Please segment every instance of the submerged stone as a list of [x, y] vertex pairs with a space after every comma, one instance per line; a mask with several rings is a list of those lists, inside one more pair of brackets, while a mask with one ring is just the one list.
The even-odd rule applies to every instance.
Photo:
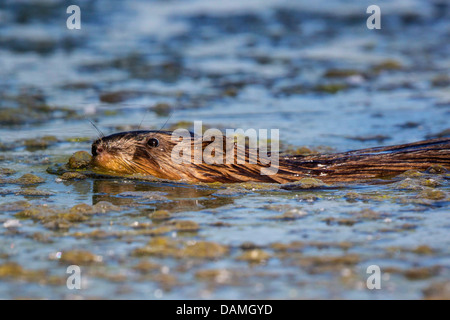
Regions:
[[120, 211], [121, 209], [120, 207], [113, 204], [109, 202], [105, 201], [99, 201], [99, 202], [93, 205], [92, 207], [95, 213], [103, 213]]
[[138, 201], [164, 201], [169, 199], [165, 196], [168, 193], [156, 191], [129, 191], [127, 192], [123, 192], [117, 195], [119, 197], [130, 198], [134, 198]]
[[292, 183], [289, 183], [281, 185], [281, 189], [289, 190], [310, 189], [327, 187], [328, 185], [326, 184], [322, 181], [318, 179], [314, 178], [304, 178], [300, 180]]
[[197, 222], [186, 220], [181, 220], [177, 221], [174, 221], [174, 225], [176, 230], [178, 231], [185, 232], [195, 232], [199, 230], [200, 228], [200, 227]]
[[424, 174], [416, 170], [408, 170], [402, 173], [403, 174], [398, 175], [398, 177], [413, 178], [421, 177], [425, 175]]
[[208, 269], [206, 270], [200, 270], [195, 273], [195, 277], [200, 280], [202, 280], [211, 281], [219, 284], [230, 283], [233, 278], [237, 276], [236, 275], [235, 273], [226, 269]]
[[276, 215], [268, 218], [268, 219], [273, 220], [280, 220], [284, 221], [295, 220], [303, 217], [307, 215], [308, 213], [298, 208], [293, 208], [286, 211], [282, 214], [280, 215]]
[[12, 169], [8, 168], [1, 167], [0, 170], [0, 175], [2, 175], [6, 176], [11, 175], [15, 173], [16, 173], [16, 171]]
[[136, 92], [132, 91], [120, 90], [122, 91], [107, 92], [101, 93], [99, 97], [100, 101], [103, 102], [112, 104], [122, 102], [136, 95]]
[[418, 197], [432, 200], [442, 200], [446, 198], [447, 196], [445, 192], [444, 191], [427, 188], [428, 189], [426, 189], [419, 193]]
[[427, 173], [432, 174], [442, 174], [450, 172], [443, 166], [441, 165], [434, 165], [430, 167], [426, 170]]
[[86, 265], [100, 263], [103, 261], [103, 258], [88, 251], [82, 250], [70, 250], [72, 251], [68, 251], [62, 252], [62, 253], [59, 260], [61, 263], [73, 264], [78, 265]]
[[331, 83], [329, 84], [321, 84], [314, 87], [315, 91], [327, 93], [334, 94], [338, 92], [348, 88], [349, 86], [348, 84], [344, 83]]
[[84, 151], [78, 151], [73, 154], [69, 159], [68, 164], [69, 168], [74, 169], [80, 169], [87, 168], [89, 165], [91, 161], [92, 157], [88, 152]]
[[46, 197], [55, 195], [55, 193], [49, 191], [41, 190], [37, 190], [36, 188], [30, 187], [32, 188], [22, 188], [22, 189], [15, 192], [15, 195], [32, 196], [38, 197], [39, 196]]
[[7, 262], [0, 265], [0, 279], [7, 279], [20, 280], [28, 282], [39, 282], [43, 281], [46, 282], [45, 278], [46, 272], [43, 270], [26, 270], [20, 265], [14, 262]]
[[399, 70], [403, 68], [402, 64], [398, 61], [390, 59], [386, 59], [388, 60], [385, 60], [380, 63], [373, 66], [373, 71], [378, 72], [386, 70]]
[[322, 221], [326, 222], [327, 225], [336, 225], [334, 224], [345, 226], [352, 226], [355, 224], [361, 222], [355, 219], [343, 218], [336, 218], [330, 217], [322, 220]]
[[404, 271], [403, 274], [407, 279], [412, 280], [421, 280], [425, 279], [430, 278], [437, 275], [441, 269], [439, 266], [432, 266], [430, 267], [426, 267], [412, 268]]
[[25, 174], [18, 179], [12, 180], [12, 183], [20, 184], [25, 185], [33, 184], [37, 184], [45, 182], [45, 179], [42, 178], [33, 174]]
[[394, 189], [403, 190], [421, 190], [424, 188], [423, 187], [419, 182], [417, 179], [405, 178], [407, 179], [404, 179], [391, 185]]
[[387, 213], [378, 212], [368, 208], [365, 209], [359, 211], [351, 212], [350, 213], [351, 215], [356, 217], [359, 220], [376, 220], [383, 219], [391, 215]]
[[156, 210], [156, 211], [150, 214], [149, 217], [150, 219], [154, 220], [158, 220], [162, 221], [163, 220], [167, 220], [171, 219], [171, 215], [168, 211], [164, 210]]
[[33, 139], [27, 139], [23, 141], [23, 143], [26, 149], [30, 151], [45, 149], [59, 141], [58, 140], [55, 136], [44, 136], [44, 137]]
[[209, 259], [214, 259], [222, 257], [228, 253], [228, 247], [219, 244], [214, 242], [203, 241], [199, 241], [192, 244], [188, 244], [184, 250], [182, 251], [182, 255], [186, 257], [194, 258]]
[[147, 256], [151, 256], [170, 257], [168, 256], [176, 257], [180, 255], [180, 251], [178, 243], [175, 241], [166, 237], [157, 236], [152, 239], [143, 247], [137, 248], [133, 250], [131, 254], [138, 257]]
[[18, 200], [20, 201], [17, 201], [5, 203], [0, 204], [0, 211], [2, 212], [11, 211], [15, 211], [24, 210], [31, 207], [32, 205], [30, 202], [22, 200]]
[[246, 261], [252, 263], [261, 263], [267, 261], [272, 256], [266, 252], [260, 249], [255, 249], [251, 250], [247, 250], [242, 254], [236, 258], [237, 260]]
[[304, 256], [300, 258], [298, 262], [300, 266], [307, 268], [307, 272], [314, 274], [314, 273], [333, 272], [341, 272], [342, 268], [351, 266], [355, 265], [360, 262], [361, 259], [359, 255], [355, 254], [348, 254], [340, 256]]
[[446, 280], [448, 281], [443, 281], [435, 282], [431, 284], [422, 291], [424, 295], [424, 298], [430, 300], [450, 300], [450, 281]]
[[421, 245], [411, 250], [411, 252], [422, 255], [430, 255], [436, 253], [436, 251], [427, 245]]
[[331, 78], [344, 78], [357, 75], [361, 75], [361, 72], [357, 70], [349, 69], [329, 69], [324, 75], [324, 77]]
[[93, 207], [87, 204], [82, 203], [74, 206], [69, 210], [69, 213], [76, 214], [93, 214], [94, 212], [94, 211]]
[[142, 261], [141, 261], [133, 267], [134, 270], [144, 274], [154, 271], [160, 270], [162, 266], [159, 264], [146, 260]]
[[87, 178], [87, 176], [81, 173], [77, 172], [64, 172], [60, 177], [60, 179], [65, 180], [83, 180]]

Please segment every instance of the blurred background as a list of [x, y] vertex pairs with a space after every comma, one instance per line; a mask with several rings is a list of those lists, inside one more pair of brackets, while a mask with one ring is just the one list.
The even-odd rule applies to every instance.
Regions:
[[[0, 200], [0, 298], [66, 298], [119, 297], [128, 298], [419, 298], [449, 294], [450, 285], [445, 288], [436, 284], [448, 280], [449, 251], [448, 184], [445, 179], [404, 187], [367, 186], [362, 189], [282, 193], [258, 193], [253, 187], [221, 191], [205, 187], [95, 179], [63, 181], [45, 170], [53, 164], [64, 163], [74, 151], [87, 150], [98, 135], [89, 119], [105, 134], [139, 128], [161, 129], [190, 128], [196, 119], [206, 126], [220, 128], [280, 129], [281, 147], [292, 152], [338, 151], [450, 136], [450, 3], [445, 0], [322, 0], [316, 1], [270, 0], [197, 0], [125, 1], [1, 0], [0, 5]], [[76, 293], [65, 288], [65, 265], [78, 262], [96, 266], [86, 271], [85, 290]], [[389, 269], [384, 291], [372, 292], [365, 290], [365, 268], [373, 262]], [[193, 251], [174, 251], [173, 239], [183, 248], [203, 239], [220, 255], [204, 257]], [[121, 207], [106, 216], [85, 215], [84, 210], [105, 200]], [[367, 7], [374, 4], [381, 8], [381, 29], [367, 29]], [[70, 4], [81, 8], [81, 30], [68, 30], [66, 24]], [[146, 244], [153, 235], [170, 235], [150, 245]], [[147, 218], [160, 209], [170, 215], [152, 219]], [[83, 217], [61, 215], [71, 208]], [[28, 172], [44, 180], [30, 183]], [[21, 211], [36, 207], [43, 215]], [[190, 220], [195, 224], [177, 225], [178, 221]]]
[[[0, 16], [0, 76], [1, 112], [0, 117], [2, 142], [13, 138], [47, 134], [63, 136], [96, 134], [89, 122], [78, 119], [90, 118], [107, 134], [138, 125], [143, 120], [144, 127], [159, 128], [173, 112], [170, 122], [201, 120], [207, 125], [230, 128], [280, 128], [282, 140], [293, 144], [327, 145], [342, 149], [361, 147], [361, 140], [369, 144], [406, 142], [436, 135], [448, 128], [449, 92], [449, 2], [437, 0], [380, 1], [382, 28], [370, 30], [366, 27], [368, 1], [284, 1], [280, 0], [216, 1], [67, 1], [50, 0], [36, 1], [2, 1]], [[66, 29], [67, 8], [71, 3], [81, 7], [81, 30]], [[8, 129], [8, 125], [20, 127], [20, 131]]]

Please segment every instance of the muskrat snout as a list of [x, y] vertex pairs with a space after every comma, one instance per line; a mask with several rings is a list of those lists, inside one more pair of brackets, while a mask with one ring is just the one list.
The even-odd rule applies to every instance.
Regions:
[[164, 173], [154, 171], [160, 169], [160, 165], [157, 159], [163, 162], [170, 162], [170, 152], [166, 152], [164, 148], [160, 145], [167, 145], [170, 141], [170, 136], [162, 132], [144, 131], [131, 131], [129, 132], [123, 132], [100, 138], [93, 142], [91, 146], [91, 150], [93, 158], [92, 161], [93, 167], [103, 169], [114, 172], [130, 174], [139, 173], [162, 176], [167, 177]]

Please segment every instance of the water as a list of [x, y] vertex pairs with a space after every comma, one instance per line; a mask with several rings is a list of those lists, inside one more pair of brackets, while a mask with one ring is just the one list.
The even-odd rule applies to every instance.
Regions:
[[[16, 171], [10, 175], [2, 174], [0, 188], [0, 298], [128, 298], [133, 299], [250, 298], [301, 298], [418, 299], [431, 296], [430, 289], [449, 282], [449, 191], [448, 174], [407, 179], [408, 189], [396, 183], [380, 185], [355, 185], [331, 189], [287, 191], [274, 186], [214, 186], [93, 178], [65, 181], [45, 170], [51, 165], [65, 163], [75, 151], [88, 150], [98, 134], [88, 120], [94, 122], [106, 134], [137, 127], [160, 129], [171, 115], [165, 128], [176, 128], [177, 124], [199, 120], [210, 127], [231, 128], [279, 129], [281, 142], [286, 147], [328, 148], [337, 151], [416, 141], [441, 134], [449, 127], [450, 20], [447, 3], [423, 1], [379, 2], [382, 12], [382, 30], [367, 30], [365, 9], [372, 3], [361, 1], [315, 1], [229, 1], [222, 3], [207, 1], [114, 1], [81, 1], [82, 30], [68, 30], [65, 26], [67, 1], [5, 1], [0, 8], [0, 167]], [[55, 219], [77, 204], [93, 205], [104, 200], [120, 207], [97, 215], [81, 213], [82, 221], [68, 221], [68, 216]], [[26, 200], [31, 208], [41, 208], [38, 219], [20, 219], [20, 227], [6, 227], [25, 207], [10, 202]], [[82, 290], [68, 290], [66, 268], [71, 264], [82, 265]], [[367, 267], [374, 264], [381, 266], [382, 290], [367, 290]], [[202, 241], [225, 248], [224, 253], [207, 258], [189, 248]], [[46, 180], [33, 186], [11, 183], [28, 172]], [[198, 231], [182, 232], [177, 221], [196, 222]], [[158, 114], [150, 109], [160, 102], [170, 105], [170, 111]], [[153, 212], [164, 209], [171, 215], [169, 220], [154, 219]], [[36, 138], [56, 137], [51, 139], [36, 148]], [[80, 249], [87, 262], [69, 255]], [[137, 253], [142, 247], [157, 250], [142, 256]], [[278, 217], [287, 212], [294, 212], [294, 219]], [[439, 290], [437, 295], [449, 297], [448, 288]], [[154, 241], [170, 241], [159, 248]], [[148, 192], [146, 198], [130, 192]]]

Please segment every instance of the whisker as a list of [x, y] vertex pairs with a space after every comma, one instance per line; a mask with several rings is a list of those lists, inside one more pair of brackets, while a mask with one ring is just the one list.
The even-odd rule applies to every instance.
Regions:
[[130, 163], [125, 159], [116, 157], [116, 160], [127, 169], [132, 172], [136, 172], [136, 171]]
[[167, 125], [168, 122], [171, 118], [173, 114], [173, 112], [171, 112], [168, 117], [164, 124], [163, 125], [156, 133], [162, 132], [160, 131], [164, 129], [163, 128]]
[[147, 109], [144, 114], [142, 119], [138, 127], [138, 129], [139, 131], [141, 127], [145, 119], [145, 118], [149, 111], [149, 109]]
[[87, 119], [95, 129], [99, 135], [99, 138], [104, 138], [105, 136], [101, 130], [89, 119]]

